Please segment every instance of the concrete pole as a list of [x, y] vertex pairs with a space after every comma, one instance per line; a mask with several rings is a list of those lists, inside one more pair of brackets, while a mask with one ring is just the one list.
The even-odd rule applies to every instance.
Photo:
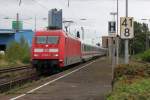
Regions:
[[117, 1], [117, 31], [116, 44], [116, 63], [118, 66], [119, 62], [119, 36], [118, 38], [119, 34], [118, 26], [119, 18], [119, 4], [118, 0]]
[[[127, 39], [125, 39], [125, 64], [128, 64], [129, 62], [129, 46], [128, 48], [129, 40]], [[128, 17], [128, 0], [126, 0], [126, 17]]]
[[16, 16], [16, 32], [20, 31], [19, 30], [19, 13], [17, 13]]
[[34, 28], [35, 33], [36, 31], [37, 19], [35, 14], [35, 18], [34, 21], [35, 21], [34, 26], [35, 30]]
[[109, 54], [109, 60], [112, 64], [112, 38], [110, 37], [108, 38], [108, 42]]
[[[110, 39], [111, 43], [109, 43], [109, 54], [111, 62], [114, 67], [115, 64], [115, 60], [116, 60], [114, 48], [115, 48], [115, 44], [114, 43], [115, 37], [111, 37]], [[115, 12], [111, 12], [110, 15], [112, 15], [113, 19], [113, 21], [117, 22], [116, 21], [116, 17], [114, 17], [118, 14]]]
[[[149, 46], [148, 41], [149, 43], [148, 38], [148, 30], [146, 30], [146, 50], [150, 49], [149, 48]], [[148, 24], [146, 24], [147, 29], [148, 28]]]
[[81, 27], [82, 33], [82, 39], [84, 42], [84, 29], [85, 28]]
[[68, 0], [68, 9], [70, 5], [70, 0]]

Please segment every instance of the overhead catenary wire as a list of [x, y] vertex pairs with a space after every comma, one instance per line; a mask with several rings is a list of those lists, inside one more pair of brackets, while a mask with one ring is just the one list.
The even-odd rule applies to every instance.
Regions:
[[70, 5], [70, 0], [68, 0], [68, 9]]
[[19, 0], [19, 7], [21, 5], [22, 1], [23, 0]]
[[34, 2], [44, 9], [48, 10], [50, 8], [48, 8], [42, 4], [40, 3], [36, 0], [31, 0]]

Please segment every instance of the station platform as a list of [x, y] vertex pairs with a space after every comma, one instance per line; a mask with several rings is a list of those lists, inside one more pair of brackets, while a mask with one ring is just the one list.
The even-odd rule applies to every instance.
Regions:
[[8, 98], [11, 100], [105, 100], [106, 95], [111, 91], [111, 84], [112, 76], [111, 67], [113, 67], [109, 63], [106, 57], [101, 57], [103, 58], [99, 58], [93, 61], [90, 61], [86, 63], [70, 69], [58, 74], [46, 79], [39, 83], [37, 83], [32, 87], [31, 87], [28, 89], [18, 92], [15, 93]]

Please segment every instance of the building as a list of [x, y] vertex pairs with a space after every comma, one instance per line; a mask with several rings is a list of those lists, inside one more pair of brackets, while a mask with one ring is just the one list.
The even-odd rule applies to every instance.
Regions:
[[53, 9], [49, 11], [48, 16], [48, 26], [50, 27], [52, 27], [55, 28], [53, 27], [57, 28], [62, 29], [62, 8], [61, 10]]
[[0, 29], [0, 51], [5, 51], [7, 46], [10, 42], [15, 41], [19, 42], [21, 37], [23, 36], [27, 41], [30, 46], [31, 46], [32, 40], [32, 36], [33, 38], [34, 32], [31, 30], [22, 30], [18, 32], [13, 31], [15, 30], [9, 29]]
[[109, 36], [102, 36], [102, 47], [104, 48], [108, 48]]
[[31, 30], [22, 30], [18, 32], [17, 31], [15, 35], [15, 39], [18, 43], [19, 42], [21, 37], [23, 36], [26, 40], [28, 43], [30, 47], [32, 43], [32, 38], [34, 34], [35, 33]]

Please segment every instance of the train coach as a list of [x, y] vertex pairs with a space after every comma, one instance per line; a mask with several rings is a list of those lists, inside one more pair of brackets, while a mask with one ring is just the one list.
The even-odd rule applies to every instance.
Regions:
[[94, 57], [104, 56], [106, 53], [106, 49], [102, 48], [98, 47], [100, 46], [95, 46], [83, 43], [82, 44], [82, 48], [81, 52], [82, 56], [82, 61], [87, 61], [93, 58]]
[[105, 50], [103, 50], [99, 47], [92, 46], [85, 44], [81, 43], [80, 38], [76, 37], [73, 37], [67, 34], [62, 30], [48, 30], [44, 31], [38, 31], [36, 32], [32, 42], [32, 63], [35, 68], [40, 72], [44, 73], [62, 69], [67, 66], [91, 59], [92, 57], [97, 56], [103, 55], [105, 54]]

